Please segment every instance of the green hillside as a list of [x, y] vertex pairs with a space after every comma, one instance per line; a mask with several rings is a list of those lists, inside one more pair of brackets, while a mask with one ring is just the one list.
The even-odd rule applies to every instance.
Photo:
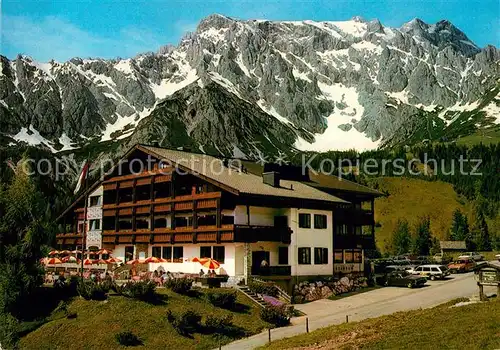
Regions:
[[469, 211], [469, 205], [457, 195], [451, 184], [438, 181], [428, 181], [416, 179], [404, 178], [387, 177], [383, 178], [378, 178], [373, 180], [373, 185], [377, 186], [380, 191], [389, 193], [388, 197], [381, 197], [375, 200], [375, 221], [382, 226], [376, 228], [376, 239], [377, 245], [382, 252], [386, 252], [386, 245], [390, 240], [398, 219], [405, 218], [411, 225], [415, 225], [419, 217], [425, 216], [429, 216], [431, 221], [431, 228], [433, 235], [441, 239], [445, 239], [449, 230], [453, 211], [459, 207], [464, 213]]

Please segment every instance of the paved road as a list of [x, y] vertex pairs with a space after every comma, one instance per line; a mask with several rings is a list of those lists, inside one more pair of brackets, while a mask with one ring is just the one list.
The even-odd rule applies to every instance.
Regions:
[[[455, 275], [443, 281], [428, 281], [427, 286], [416, 289], [412, 289], [397, 287], [390, 287], [382, 288], [334, 301], [330, 300], [320, 300], [306, 304], [296, 306], [296, 308], [306, 313], [309, 320], [309, 327], [310, 331], [330, 325], [344, 323], [348, 314], [349, 321], [358, 321], [407, 310], [433, 307], [455, 298], [464, 297], [470, 297], [478, 294], [478, 288], [472, 273]], [[301, 317], [292, 320], [292, 326], [271, 330], [271, 339], [275, 340], [300, 334], [305, 332], [305, 317]], [[239, 350], [246, 349], [253, 349], [268, 342], [268, 335], [267, 331], [251, 337], [239, 340], [222, 348]], [[492, 294], [497, 290], [493, 288], [485, 288], [485, 293]]]

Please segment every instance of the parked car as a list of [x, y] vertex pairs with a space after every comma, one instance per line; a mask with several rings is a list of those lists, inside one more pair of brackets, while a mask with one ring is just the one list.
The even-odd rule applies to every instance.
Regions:
[[480, 261], [484, 260], [484, 256], [476, 252], [467, 252], [462, 254], [457, 258], [462, 259], [468, 258], [471, 259], [475, 261]]
[[389, 265], [385, 267], [385, 273], [388, 273], [396, 271], [407, 271], [412, 269], [416, 266], [408, 265]]
[[500, 263], [500, 254], [496, 254], [495, 257]]
[[429, 264], [427, 265], [421, 265], [407, 272], [411, 273], [411, 274], [424, 276], [432, 280], [439, 279], [443, 279], [447, 276], [451, 274], [447, 266], [443, 265], [433, 264]]
[[405, 271], [395, 271], [388, 273], [385, 277], [384, 286], [405, 286], [409, 288], [419, 287], [424, 285], [428, 280], [424, 277], [413, 275]]
[[471, 271], [475, 268], [476, 264], [474, 260], [466, 258], [467, 259], [460, 259], [456, 261], [449, 264], [448, 263], [448, 268], [450, 271], [450, 273], [462, 273]]
[[451, 262], [451, 258], [447, 255], [443, 255], [443, 253], [436, 253], [432, 258], [432, 260], [436, 263], [441, 264], [445, 264]]

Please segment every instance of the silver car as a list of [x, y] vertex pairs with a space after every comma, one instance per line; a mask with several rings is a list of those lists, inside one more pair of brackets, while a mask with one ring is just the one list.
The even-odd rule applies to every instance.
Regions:
[[443, 279], [447, 276], [451, 274], [447, 266], [443, 265], [432, 264], [428, 264], [426, 265], [420, 265], [413, 269], [408, 271], [409, 272], [415, 275], [419, 275], [424, 276], [431, 280], [439, 279]]

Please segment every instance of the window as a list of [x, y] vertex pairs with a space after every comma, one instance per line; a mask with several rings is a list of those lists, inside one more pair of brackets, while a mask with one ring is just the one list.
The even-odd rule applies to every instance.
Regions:
[[133, 256], [134, 250], [134, 246], [126, 246], [125, 249], [125, 262], [126, 262], [133, 259], [134, 255]]
[[182, 262], [183, 256], [183, 247], [173, 247], [173, 262]]
[[154, 257], [161, 258], [161, 256], [162, 248], [160, 247], [152, 247], [152, 256]]
[[147, 216], [137, 216], [136, 219], [136, 229], [149, 229], [149, 217]]
[[136, 187], [136, 200], [139, 201], [152, 199], [150, 197], [151, 193], [151, 189], [150, 185], [142, 185]]
[[343, 250], [341, 249], [335, 249], [334, 252], [334, 262], [337, 263], [343, 263]]
[[356, 263], [362, 263], [362, 250], [360, 249], [354, 249], [353, 252], [353, 262]]
[[113, 216], [105, 216], [103, 219], [103, 229], [106, 230], [115, 230], [115, 217]]
[[299, 227], [302, 228], [311, 228], [311, 214], [301, 213], [299, 213]]
[[347, 235], [348, 233], [348, 226], [344, 224], [340, 224], [342, 225], [337, 225], [337, 229], [336, 231], [338, 235]]
[[118, 222], [118, 229], [119, 231], [126, 230], [131, 230], [132, 228], [132, 223], [130, 219], [123, 219]]
[[314, 264], [328, 264], [328, 248], [314, 248]]
[[197, 221], [198, 226], [205, 226], [216, 225], [216, 214], [199, 214]]
[[169, 182], [161, 182], [159, 183], [155, 183], [154, 186], [154, 199], [171, 197], [171, 183]]
[[213, 259], [214, 259], [220, 263], [224, 263], [225, 259], [225, 247], [223, 246], [214, 246], [213, 249]]
[[200, 247], [200, 258], [211, 258], [211, 247], [209, 246], [204, 246]]
[[100, 205], [101, 199], [100, 201], [101, 197], [99, 196], [91, 196], [90, 199], [90, 205], [91, 207]]
[[314, 217], [314, 228], [317, 229], [326, 229], [327, 227], [327, 216], [322, 214], [315, 214]]
[[432, 266], [431, 271], [436, 272], [440, 272], [438, 268], [437, 267], [433, 267]]
[[298, 248], [298, 263], [301, 264], [311, 264], [311, 248], [306, 248], [302, 247], [304, 248]]
[[283, 265], [288, 265], [288, 247], [279, 247], [278, 250], [278, 264]]
[[167, 219], [165, 218], [155, 218], [154, 223], [154, 227], [155, 229], [162, 228], [167, 228]]
[[192, 216], [188, 217], [175, 217], [175, 227], [191, 227], [192, 225], [193, 220]]
[[234, 224], [234, 216], [226, 215], [222, 215], [221, 224], [224, 225], [229, 225]]
[[345, 263], [353, 263], [354, 261], [353, 251], [351, 250], [346, 250], [344, 251]]
[[355, 226], [355, 235], [362, 235], [362, 227], [360, 226]]
[[82, 224], [84, 223], [79, 223], [78, 226], [78, 231], [79, 233], [83, 232], [84, 225]]
[[168, 260], [170, 262], [172, 258], [172, 247], [170, 246], [166, 246], [162, 247], [162, 258]]
[[91, 219], [89, 222], [89, 231], [100, 230], [100, 220], [98, 219]]

